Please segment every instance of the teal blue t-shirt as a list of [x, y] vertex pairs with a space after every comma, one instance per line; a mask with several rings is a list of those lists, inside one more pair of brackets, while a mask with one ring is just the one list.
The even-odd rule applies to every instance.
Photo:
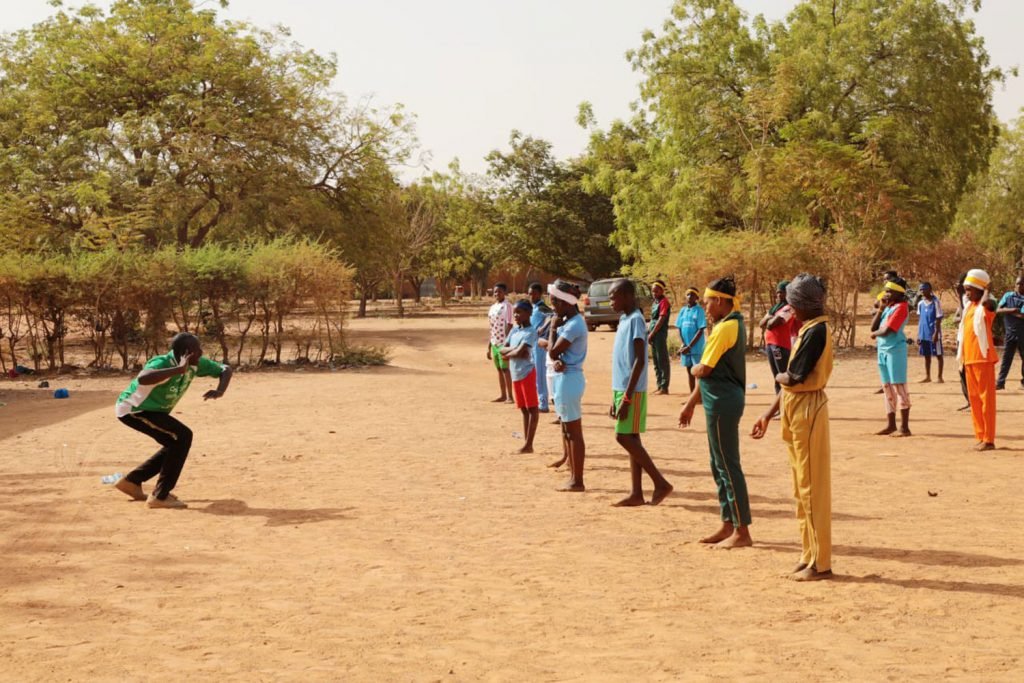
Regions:
[[564, 372], [581, 372], [583, 363], [587, 355], [588, 335], [588, 329], [582, 314], [577, 313], [558, 329], [558, 339], [565, 339], [571, 343], [570, 347], [565, 350], [560, 357], [565, 366]]
[[636, 356], [634, 352], [634, 341], [638, 339], [642, 341], [643, 354], [642, 361], [644, 368], [635, 388], [635, 392], [646, 392], [648, 387], [648, 378], [646, 369], [647, 361], [647, 327], [643, 315], [639, 309], [635, 309], [631, 314], [624, 314], [620, 317], [613, 346], [612, 365], [612, 391], [626, 391]]
[[513, 348], [525, 344], [529, 351], [526, 356], [509, 358], [510, 373], [512, 381], [518, 381], [526, 378], [534, 367], [533, 350], [537, 345], [537, 334], [534, 328], [530, 326], [522, 326], [516, 325], [509, 333], [506, 340], [506, 347]]

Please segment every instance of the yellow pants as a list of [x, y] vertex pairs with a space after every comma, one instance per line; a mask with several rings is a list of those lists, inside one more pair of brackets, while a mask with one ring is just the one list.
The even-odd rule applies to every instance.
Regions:
[[810, 392], [792, 392], [784, 390], [782, 405], [782, 436], [788, 445], [802, 544], [801, 563], [815, 566], [819, 572], [831, 570], [831, 507], [829, 418], [826, 393], [822, 390]]

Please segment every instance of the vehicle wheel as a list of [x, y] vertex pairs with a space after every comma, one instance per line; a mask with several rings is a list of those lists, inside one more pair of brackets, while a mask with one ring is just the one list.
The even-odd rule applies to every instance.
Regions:
[[596, 331], [597, 327], [597, 325], [593, 324], [588, 324], [588, 331], [592, 332]]
[[610, 325], [609, 323], [610, 330], [613, 332], [617, 331], [618, 324], [616, 323], [611, 323]]

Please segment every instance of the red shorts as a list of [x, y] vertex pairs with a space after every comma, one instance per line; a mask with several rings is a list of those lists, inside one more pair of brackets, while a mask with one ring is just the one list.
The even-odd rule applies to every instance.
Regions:
[[537, 408], [539, 404], [537, 388], [536, 371], [534, 368], [524, 379], [513, 381], [513, 392], [516, 406], [521, 409]]

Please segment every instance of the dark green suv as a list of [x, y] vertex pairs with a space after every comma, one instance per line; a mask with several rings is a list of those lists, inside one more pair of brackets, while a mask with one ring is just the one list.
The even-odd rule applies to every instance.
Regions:
[[[612, 308], [609, 293], [611, 287], [619, 278], [600, 279], [592, 283], [581, 302], [584, 317], [590, 331], [594, 331], [599, 325], [607, 324], [613, 331], [617, 329], [620, 314], [615, 312]], [[646, 283], [636, 280], [632, 280], [636, 288], [636, 301], [644, 316], [649, 321], [653, 298], [650, 288]]]

